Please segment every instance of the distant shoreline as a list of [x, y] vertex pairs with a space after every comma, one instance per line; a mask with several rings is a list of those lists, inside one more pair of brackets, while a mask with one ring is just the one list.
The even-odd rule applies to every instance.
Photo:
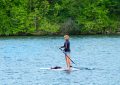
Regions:
[[[31, 33], [31, 34], [30, 33], [29, 34], [15, 34], [15, 35], [0, 35], [1, 38], [2, 36], [4, 37], [4, 36], [8, 36], [9, 37], [9, 36], [63, 36], [64, 34], [35, 34], [35, 33]], [[85, 36], [89, 36], [89, 35], [120, 35], [120, 32], [117, 33], [110, 33], [110, 34], [100, 34], [98, 33], [98, 34], [96, 33], [96, 34], [88, 33], [87, 35], [86, 33], [81, 33], [81, 34], [68, 34], [72, 36], [80, 36], [80, 35], [83, 35], [84, 36], [85, 35]], [[66, 34], [66, 33], [65, 33]]]

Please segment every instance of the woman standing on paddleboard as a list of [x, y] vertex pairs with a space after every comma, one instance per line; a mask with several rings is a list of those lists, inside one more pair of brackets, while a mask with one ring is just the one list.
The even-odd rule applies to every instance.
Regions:
[[71, 66], [70, 57], [70, 48], [69, 35], [65, 35], [64, 37], [65, 41], [64, 46], [61, 46], [61, 48], [64, 48], [65, 55], [67, 67], [69, 70]]

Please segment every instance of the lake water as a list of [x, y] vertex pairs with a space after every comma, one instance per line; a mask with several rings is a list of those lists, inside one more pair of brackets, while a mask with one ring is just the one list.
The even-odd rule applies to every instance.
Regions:
[[74, 71], [69, 72], [65, 71], [59, 71], [40, 69], [41, 68], [48, 68], [52, 67], [57, 66], [65, 67], [66, 66], [64, 54], [58, 49], [61, 45], [63, 45], [64, 41], [63, 37], [56, 37], [52, 36], [42, 37], [28, 36], [22, 37], [24, 36], [16, 37], [0, 37], [0, 85], [120, 85], [120, 36], [103, 36], [97, 35], [95, 36], [72, 36], [70, 40], [71, 44], [71, 59], [77, 64], [72, 64], [73, 67], [84, 68], [89, 68], [87, 69], [82, 69]]

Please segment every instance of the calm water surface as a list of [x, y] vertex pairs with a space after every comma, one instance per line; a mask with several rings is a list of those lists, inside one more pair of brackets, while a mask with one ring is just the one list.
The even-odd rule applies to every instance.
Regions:
[[75, 71], [71, 71], [70, 73], [63, 71], [43, 70], [39, 69], [42, 68], [46, 68], [56, 66], [60, 66], [65, 67], [65, 62], [64, 55], [58, 48], [62, 45], [64, 41], [62, 37], [34, 37], [30, 36], [26, 37], [20, 36], [22, 37], [0, 37], [0, 85], [120, 85], [120, 36], [75, 36], [71, 37], [71, 57], [74, 61], [77, 64], [72, 66], [83, 68], [89, 68], [87, 69], [83, 69]]

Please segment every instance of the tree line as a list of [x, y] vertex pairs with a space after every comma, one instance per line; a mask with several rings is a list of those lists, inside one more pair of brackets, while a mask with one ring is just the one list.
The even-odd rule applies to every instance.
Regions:
[[120, 0], [0, 0], [0, 35], [39, 35], [58, 34], [63, 34], [67, 33], [72, 34], [108, 34], [119, 33], [120, 31]]

